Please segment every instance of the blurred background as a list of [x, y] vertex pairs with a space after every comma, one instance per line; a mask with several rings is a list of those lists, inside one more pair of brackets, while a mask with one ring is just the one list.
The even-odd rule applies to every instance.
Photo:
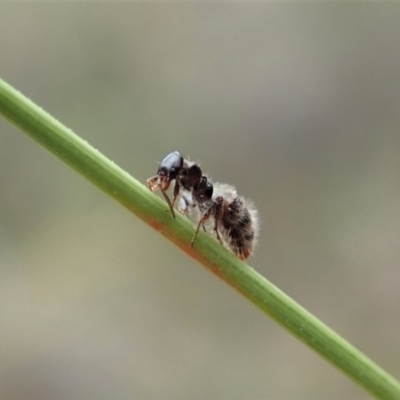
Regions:
[[[215, 4], [211, 3], [27, 4], [0, 4], [0, 76], [141, 181], [155, 174], [158, 161], [174, 149], [199, 162], [214, 180], [234, 184], [239, 193], [254, 200], [262, 219], [260, 244], [249, 264], [393, 374], [400, 377], [400, 275], [400, 132], [400, 4], [285, 4], [257, 3]], [[0, 118], [0, 398], [13, 399], [369, 399], [369, 395], [232, 290], [87, 181], [4, 120]]]

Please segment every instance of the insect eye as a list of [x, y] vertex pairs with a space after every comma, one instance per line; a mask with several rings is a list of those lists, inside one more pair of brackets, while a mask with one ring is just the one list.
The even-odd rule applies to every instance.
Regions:
[[160, 166], [157, 171], [158, 175], [164, 176], [168, 175], [168, 171], [167, 168], [161, 165]]

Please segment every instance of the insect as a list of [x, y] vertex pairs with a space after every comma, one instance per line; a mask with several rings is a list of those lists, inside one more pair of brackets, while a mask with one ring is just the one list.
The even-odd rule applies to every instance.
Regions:
[[[215, 234], [218, 241], [225, 247], [229, 248], [239, 259], [247, 259], [253, 251], [258, 237], [259, 225], [258, 213], [251, 202], [238, 195], [234, 187], [226, 184], [212, 183], [210, 179], [205, 176], [199, 166], [191, 161], [185, 160], [179, 152], [175, 151], [167, 155], [161, 162], [156, 175], [147, 180], [148, 187], [153, 191], [160, 189], [169, 206], [171, 213], [175, 219], [174, 206], [177, 198], [181, 194], [179, 201], [179, 210], [182, 214], [189, 215], [190, 207], [199, 209], [200, 215], [191, 244], [193, 248], [198, 232], [202, 226], [206, 232], [206, 223], [210, 221], [214, 223], [212, 230]], [[174, 196], [172, 202], [166, 192], [174, 179], [175, 181], [173, 192]]]
[[251, 202], [238, 195], [235, 188], [231, 185], [215, 183], [215, 185], [208, 179], [203, 175], [200, 182], [194, 187], [190, 193], [184, 192], [181, 199], [180, 204], [181, 211], [186, 213], [189, 206], [197, 206], [201, 214], [193, 237], [191, 243], [192, 247], [201, 225], [206, 232], [206, 222], [210, 220], [214, 222], [213, 231], [215, 232], [217, 240], [224, 246], [229, 248], [240, 259], [247, 259], [253, 251], [257, 241], [259, 229], [259, 220], [258, 213]]
[[[182, 155], [177, 150], [167, 155], [161, 162], [156, 175], [148, 179], [147, 182], [149, 189], [153, 191], [160, 189], [170, 209], [172, 215], [175, 219], [174, 205], [181, 190], [191, 191], [194, 186], [200, 181], [203, 175], [199, 166], [193, 162], [184, 159]], [[175, 180], [175, 184], [173, 190], [173, 199], [171, 200], [166, 192], [169, 188], [173, 180]]]

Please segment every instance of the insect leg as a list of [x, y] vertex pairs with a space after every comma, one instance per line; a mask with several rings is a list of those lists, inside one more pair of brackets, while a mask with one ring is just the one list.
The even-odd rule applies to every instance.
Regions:
[[155, 191], [159, 185], [154, 183], [159, 179], [158, 175], [157, 175], [152, 177], [148, 179], [147, 178], [147, 183], [148, 187], [151, 191]]
[[191, 241], [191, 247], [193, 247], [195, 239], [201, 226], [203, 226], [204, 231], [206, 231], [205, 228], [204, 223], [209, 219], [211, 210], [208, 210], [200, 219], [198, 223], [193, 237]]
[[218, 196], [215, 200], [213, 210], [215, 223], [213, 229], [213, 230], [216, 234], [216, 237], [220, 244], [223, 245], [223, 243], [220, 237], [218, 230], [218, 222], [220, 221], [222, 214], [223, 202], [223, 198], [222, 196]]
[[178, 179], [176, 179], [173, 192], [174, 196], [172, 202], [172, 207], [173, 207], [179, 194], [180, 188], [178, 181]]
[[165, 191], [161, 188], [160, 187], [161, 192], [163, 195], [168, 204], [169, 207], [172, 215], [174, 219], [176, 218], [175, 215], [174, 209], [170, 199], [166, 192], [167, 191]]

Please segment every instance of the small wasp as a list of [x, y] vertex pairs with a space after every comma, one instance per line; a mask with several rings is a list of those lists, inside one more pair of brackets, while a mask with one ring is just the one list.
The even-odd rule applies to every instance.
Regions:
[[[214, 222], [213, 230], [218, 241], [224, 246], [229, 248], [239, 259], [247, 259], [253, 251], [258, 237], [259, 225], [258, 213], [251, 202], [237, 195], [235, 188], [226, 184], [214, 184], [202, 172], [199, 166], [194, 163], [184, 159], [180, 153], [176, 151], [167, 155], [161, 162], [156, 176], [147, 179], [147, 184], [152, 191], [160, 189], [168, 204], [172, 214], [175, 219], [174, 205], [178, 196], [182, 192], [179, 202], [179, 212], [189, 216], [189, 207], [198, 208], [200, 215], [191, 243], [192, 247], [201, 226], [206, 232], [206, 223], [210, 220]], [[166, 192], [173, 180], [175, 180], [172, 203]]]

